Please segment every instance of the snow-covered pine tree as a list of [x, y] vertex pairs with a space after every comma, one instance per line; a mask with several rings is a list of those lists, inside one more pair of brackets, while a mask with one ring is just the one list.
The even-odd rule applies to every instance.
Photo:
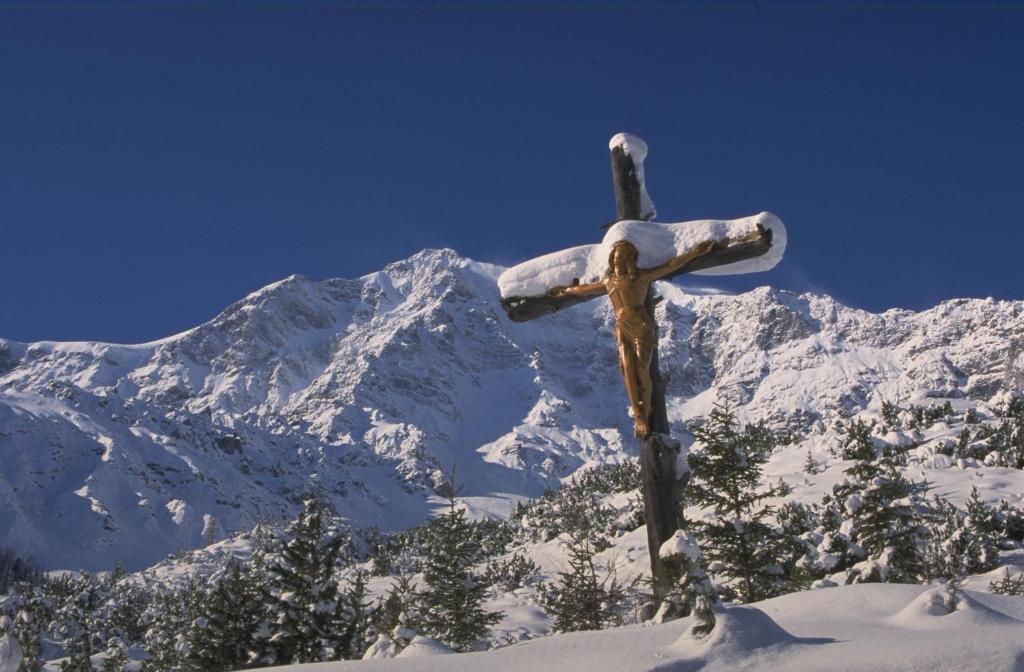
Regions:
[[258, 585], [236, 559], [231, 558], [223, 569], [222, 576], [207, 591], [199, 607], [199, 615], [187, 635], [189, 658], [194, 665], [207, 672], [225, 672], [243, 667], [249, 662], [255, 633], [259, 625], [263, 607]]
[[464, 511], [456, 505], [454, 488], [450, 488], [448, 493], [449, 509], [433, 521], [423, 542], [424, 561], [423, 576], [426, 587], [419, 600], [425, 633], [457, 651], [468, 651], [479, 646], [489, 632], [490, 626], [501, 619], [502, 613], [486, 611], [482, 606], [488, 586], [483, 576], [473, 571], [472, 566], [480, 555], [479, 544]]
[[891, 402], [887, 401], [883, 401], [881, 407], [881, 414], [885, 431], [893, 431], [901, 428], [901, 423], [899, 417], [899, 408]]
[[106, 657], [103, 664], [103, 672], [125, 672], [128, 661], [125, 642], [118, 637], [113, 637], [108, 640], [106, 652]]
[[923, 553], [924, 579], [928, 581], [943, 580], [960, 580], [969, 574], [968, 567], [972, 564], [971, 557], [974, 545], [970, 533], [965, 533], [964, 526], [965, 513], [944, 498], [935, 497], [930, 506], [927, 542]]
[[[20, 660], [16, 672], [42, 672], [43, 666], [41, 638], [45, 633], [46, 623], [52, 619], [52, 603], [44, 597], [39, 586], [24, 582], [15, 584], [15, 599], [6, 601], [11, 610], [10, 634], [16, 639], [20, 653]], [[0, 615], [0, 621], [4, 620], [6, 616]], [[5, 630], [0, 627], [0, 635]]]
[[808, 589], [819, 576], [819, 569], [816, 565], [817, 547], [823, 540], [823, 535], [818, 535], [817, 528], [819, 520], [817, 508], [797, 502], [787, 502], [776, 508], [775, 515], [780, 534], [780, 552], [778, 559], [784, 570], [785, 582], [782, 592], [793, 592]]
[[999, 525], [1000, 534], [1002, 538], [1006, 539], [1008, 543], [1024, 541], [1024, 509], [1010, 505], [1006, 500], [1001, 500], [996, 510], [996, 514]]
[[714, 608], [719, 601], [718, 594], [703, 567], [701, 551], [696, 537], [687, 530], [677, 530], [671, 538], [665, 542], [659, 550], [661, 558], [668, 561], [678, 563], [680, 570], [680, 581], [664, 599], [654, 618], [657, 623], [692, 614], [694, 617], [690, 632], [696, 637], [704, 637], [712, 631], [716, 623]]
[[977, 563], [971, 567], [971, 573], [979, 573], [989, 571], [999, 565], [999, 552], [1000, 542], [1004, 540], [1003, 530], [996, 510], [982, 501], [977, 486], [972, 486], [972, 490], [966, 505], [965, 527], [970, 530], [975, 538]]
[[521, 551], [517, 551], [510, 557], [503, 560], [493, 560], [488, 562], [486, 572], [488, 583], [496, 585], [505, 592], [511, 592], [525, 586], [536, 578], [540, 571], [538, 565], [530, 558]]
[[378, 636], [363, 654], [363, 659], [390, 658], [398, 654], [418, 632], [422, 626], [419, 614], [419, 597], [412, 582], [411, 574], [400, 573], [393, 578], [393, 583], [386, 594], [372, 614], [373, 627]]
[[722, 597], [746, 602], [757, 601], [780, 593], [783, 582], [783, 570], [778, 561], [780, 539], [778, 531], [770, 524], [771, 508], [764, 505], [765, 500], [782, 495], [779, 485], [759, 489], [764, 466], [775, 444], [771, 432], [761, 425], [740, 426], [733, 411], [727, 405], [716, 404], [705, 422], [691, 430], [702, 449], [690, 452], [689, 463], [693, 474], [686, 491], [688, 503], [708, 509], [708, 517], [689, 523], [698, 539], [709, 572], [718, 579]]
[[998, 548], [1002, 530], [995, 511], [983, 503], [975, 486], [964, 510], [959, 509], [946, 500], [938, 497], [933, 500], [929, 517], [928, 538], [924, 555], [927, 579], [959, 580], [969, 575], [986, 572], [998, 566]]
[[154, 592], [146, 616], [148, 625], [145, 635], [145, 648], [150, 657], [141, 663], [142, 672], [204, 672], [189, 659], [188, 635], [196, 619], [200, 617], [199, 608], [205, 592], [199, 578], [191, 577], [185, 586], [172, 590], [161, 590]]
[[597, 549], [594, 542], [595, 533], [585, 521], [580, 521], [565, 532], [563, 544], [568, 556], [568, 568], [559, 571], [557, 583], [544, 591], [543, 606], [553, 620], [553, 629], [557, 632], [598, 630], [621, 622], [620, 608], [626, 596], [626, 590], [617, 580], [613, 572], [606, 571], [600, 576], [595, 559]]
[[808, 476], [812, 476], [817, 474], [819, 470], [819, 466], [817, 460], [815, 460], [809, 448], [807, 452], [803, 466], [803, 472]]
[[1024, 573], [1019, 573], [1014, 576], [1010, 575], [1008, 567], [1001, 578], [990, 582], [988, 587], [990, 592], [1003, 595], [1018, 596], [1024, 595]]
[[336, 615], [336, 629], [339, 633], [333, 656], [335, 660], [359, 660], [375, 639], [377, 634], [374, 625], [374, 615], [367, 591], [367, 575], [365, 571], [356, 569], [349, 578], [337, 606]]
[[21, 660], [16, 672], [43, 672], [42, 650], [40, 644], [40, 638], [42, 634], [41, 624], [34, 622], [29, 612], [21, 611], [16, 618], [14, 629], [21, 651]]
[[915, 582], [925, 574], [922, 553], [926, 531], [923, 524], [926, 507], [922, 498], [929, 484], [909, 481], [900, 470], [900, 456], [894, 452], [878, 449], [871, 435], [871, 426], [855, 419], [848, 428], [842, 450], [843, 458], [855, 461], [845, 472], [847, 478], [833, 488], [834, 501], [842, 505], [846, 518], [850, 521], [851, 539], [862, 548], [867, 560], [848, 570], [847, 582]]
[[95, 653], [93, 644], [95, 616], [100, 603], [98, 585], [94, 577], [81, 571], [76, 577], [67, 576], [61, 583], [61, 590], [65, 597], [56, 614], [56, 618], [66, 656], [59, 666], [60, 672], [92, 672], [91, 656]]
[[133, 577], [129, 577], [119, 562], [113, 571], [100, 579], [99, 588], [102, 598], [96, 618], [102, 625], [104, 639], [100, 639], [99, 644], [115, 637], [125, 642], [141, 642], [145, 634], [144, 617], [150, 598], [149, 592], [151, 588], [144, 583], [149, 580], [143, 575], [143, 586]]
[[326, 659], [328, 650], [334, 647], [338, 633], [333, 629], [338, 597], [337, 572], [342, 559], [343, 534], [332, 520], [333, 513], [321, 495], [313, 493], [304, 500], [303, 509], [286, 531], [289, 540], [284, 544], [278, 557], [269, 564], [270, 584], [267, 594], [271, 635], [267, 641], [274, 662], [282, 664], [318, 662]]

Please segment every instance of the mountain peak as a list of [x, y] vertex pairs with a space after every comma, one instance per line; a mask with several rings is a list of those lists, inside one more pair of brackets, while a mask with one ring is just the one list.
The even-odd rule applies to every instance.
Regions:
[[[427, 249], [361, 278], [314, 281], [296, 274], [260, 289], [228, 307], [214, 319], [181, 335], [141, 346], [0, 342], [0, 544], [29, 551], [49, 567], [109, 568], [118, 558], [131, 568], [146, 566], [167, 553], [199, 545], [209, 534], [247, 528], [263, 517], [290, 515], [314, 478], [341, 512], [357, 524], [396, 529], [429, 516], [432, 488], [454, 465], [469, 497], [488, 502], [533, 496], [590, 464], [619, 461], [634, 452], [607, 301], [595, 301], [528, 323], [511, 323], [501, 312], [495, 280], [501, 268], [465, 259], [452, 249]], [[687, 420], [707, 413], [715, 399], [730, 399], [746, 417], [796, 432], [814, 432], [883, 398], [898, 401], [922, 390], [949, 396], [986, 398], [1024, 372], [1024, 360], [1012, 344], [1024, 334], [1024, 302], [950, 301], [922, 313], [891, 311], [879, 315], [846, 307], [829, 297], [761, 287], [740, 295], [695, 294], [667, 287], [662, 293], [660, 359], [666, 377], [673, 432], [685, 438]]]

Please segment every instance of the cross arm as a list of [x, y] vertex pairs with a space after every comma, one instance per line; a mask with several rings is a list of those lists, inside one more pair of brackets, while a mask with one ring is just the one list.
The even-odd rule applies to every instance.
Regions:
[[[772, 231], [759, 225], [750, 235], [717, 243], [710, 252], [690, 260], [680, 267], [658, 279], [667, 280], [686, 273], [708, 269], [754, 258], [764, 255], [772, 248]], [[569, 294], [530, 296], [513, 296], [502, 298], [500, 303], [512, 322], [526, 322], [590, 300], [605, 292], [592, 294]]]

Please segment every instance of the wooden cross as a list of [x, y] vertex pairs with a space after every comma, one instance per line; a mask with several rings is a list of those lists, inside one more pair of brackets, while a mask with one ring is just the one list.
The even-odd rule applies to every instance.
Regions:
[[[650, 433], [640, 438], [640, 468], [653, 586], [656, 599], [659, 603], [680, 578], [681, 566], [660, 557], [660, 548], [682, 525], [682, 492], [690, 473], [676, 474], [676, 463], [681, 445], [669, 436], [670, 430], [665, 401], [665, 385], [659, 371], [656, 338], [650, 365], [651, 397], [648, 419]], [[618, 134], [611, 139], [610, 146], [617, 222], [632, 220], [643, 222], [651, 221], [656, 213], [646, 191], [643, 169], [646, 145], [641, 139], [628, 134]], [[710, 251], [659, 277], [667, 279], [686, 273], [714, 268], [760, 257], [772, 250], [773, 230], [759, 225], [743, 235], [719, 238]], [[523, 296], [503, 296], [502, 305], [511, 321], [528, 321], [595, 298], [603, 292], [575, 294], [559, 290]], [[661, 298], [654, 295], [653, 286], [647, 292], [644, 306], [649, 324], [655, 324], [655, 305]], [[579, 286], [579, 278], [573, 278], [570, 286]], [[774, 220], [782, 232], [781, 222]]]

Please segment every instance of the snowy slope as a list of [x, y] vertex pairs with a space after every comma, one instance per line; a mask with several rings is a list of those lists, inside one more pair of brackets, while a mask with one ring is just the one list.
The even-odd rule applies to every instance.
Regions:
[[[331, 495], [338, 510], [358, 524], [394, 529], [422, 520], [437, 505], [430, 489], [454, 464], [469, 507], [476, 513], [501, 512], [588, 464], [618, 461], [634, 450], [613, 344], [611, 311], [601, 299], [528, 324], [511, 324], [500, 311], [496, 280], [502, 268], [469, 261], [448, 250], [427, 250], [365, 277], [314, 282], [296, 275], [252, 293], [203, 326], [154, 343], [131, 345], [0, 341], [0, 543], [31, 553], [49, 567], [108, 568], [121, 559], [132, 570], [254, 524], [259, 518], [293, 513], [301, 491], [314, 479]], [[826, 296], [793, 294], [764, 287], [736, 297], [664, 286], [660, 309], [662, 369], [669, 374], [670, 416], [682, 436], [686, 419], [706, 413], [716, 397], [737, 403], [744, 419], [763, 419], [823, 442], [835, 420], [888, 400], [900, 403], [926, 395], [981, 400], [1024, 381], [1024, 302], [953, 300], [921, 313], [897, 310], [874, 314], [849, 308]], [[1021, 472], [978, 467], [950, 481], [958, 493], [982, 472], [981, 486], [996, 482], [1020, 504]], [[798, 476], [806, 445], [777, 455], [769, 473]]]
[[863, 584], [796, 593], [750, 605], [728, 607], [719, 612], [717, 628], [705, 639], [694, 639], [687, 633], [690, 618], [659, 625], [631, 626], [610, 630], [564, 634], [481, 653], [424, 656], [383, 660], [284, 666], [263, 669], [278, 672], [340, 672], [344, 671], [447, 672], [486, 670], [493, 672], [591, 672], [595, 670], [676, 672], [749, 670], [787, 672], [903, 670], [1005, 672], [1019, 670], [1024, 657], [1024, 598], [963, 591], [954, 610], [948, 608], [949, 594], [942, 588], [893, 584]]

